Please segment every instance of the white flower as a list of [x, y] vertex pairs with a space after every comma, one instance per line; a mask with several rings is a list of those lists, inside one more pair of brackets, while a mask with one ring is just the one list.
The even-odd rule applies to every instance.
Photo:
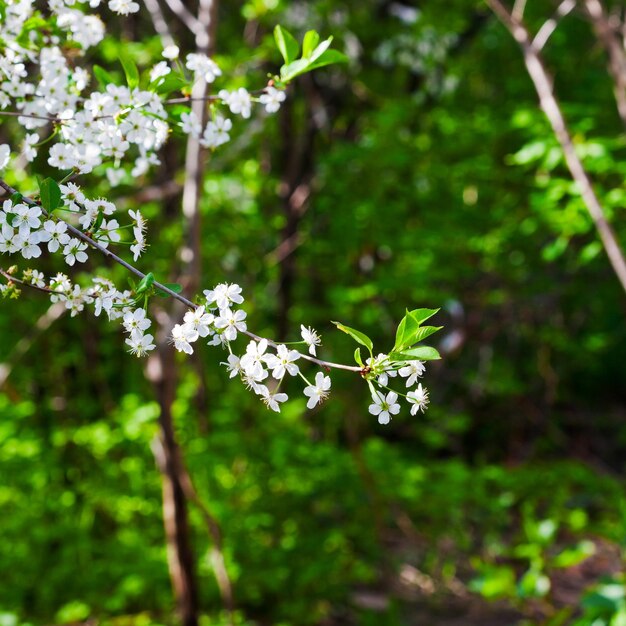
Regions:
[[70, 237], [67, 233], [67, 224], [62, 221], [55, 222], [52, 220], [47, 220], [43, 225], [43, 231], [38, 232], [41, 243], [48, 242], [48, 251], [52, 253], [57, 252], [60, 246], [64, 246], [70, 241]]
[[227, 363], [221, 363], [222, 365], [226, 365], [228, 370], [230, 373], [230, 378], [234, 378], [243, 371], [241, 365], [239, 357], [233, 354], [229, 354], [227, 361]]
[[148, 352], [155, 349], [156, 345], [152, 343], [153, 337], [151, 334], [145, 335], [138, 331], [133, 331], [130, 338], [125, 339], [125, 343], [130, 346], [130, 352], [139, 357], [143, 356]]
[[265, 93], [260, 96], [259, 100], [265, 107], [266, 112], [273, 113], [278, 111], [282, 102], [286, 100], [286, 95], [283, 90], [279, 90], [271, 86], [265, 88]]
[[67, 208], [71, 211], [77, 212], [81, 210], [80, 204], [85, 204], [86, 199], [79, 186], [74, 183], [69, 182], [65, 185], [61, 184], [60, 186], [62, 198], [64, 199], [67, 204]]
[[230, 140], [229, 132], [232, 128], [232, 121], [217, 114], [213, 120], [208, 122], [203, 134], [200, 144], [205, 147], [210, 148], [215, 148], [226, 143]]
[[321, 338], [319, 334], [313, 329], [309, 326], [308, 328], [301, 324], [301, 335], [303, 340], [309, 347], [309, 353], [314, 356], [316, 356], [316, 346], [321, 346]]
[[241, 304], [244, 300], [242, 296], [240, 295], [242, 290], [240, 286], [236, 284], [232, 284], [222, 283], [224, 284], [219, 284], [212, 290], [203, 290], [208, 304], [210, 306], [214, 303], [218, 309], [227, 309], [233, 304]]
[[173, 60], [179, 57], [179, 50], [178, 46], [172, 44], [167, 46], [163, 51], [162, 54], [163, 57], [169, 60]]
[[186, 60], [186, 67], [202, 78], [208, 83], [212, 83], [222, 72], [215, 62], [203, 54], [192, 53], [187, 55]]
[[264, 396], [270, 393], [268, 389], [261, 381], [268, 377], [267, 371], [263, 370], [260, 376], [255, 376], [249, 375], [244, 373], [243, 378], [244, 383], [248, 389], [252, 389], [257, 395]]
[[35, 229], [39, 227], [41, 223], [39, 218], [42, 213], [41, 209], [37, 206], [28, 206], [24, 204], [13, 205], [12, 212], [16, 214], [11, 225], [19, 231], [21, 237], [26, 238], [29, 236], [31, 229]]
[[127, 15], [131, 13], [135, 13], [139, 11], [139, 4], [130, 0], [110, 0], [108, 4], [109, 8], [113, 11], [121, 15]]
[[231, 112], [235, 114], [240, 114], [244, 118], [249, 118], [251, 113], [251, 106], [252, 102], [249, 92], [244, 88], [240, 88], [235, 91], [229, 92], [226, 90], [219, 90], [218, 97], [220, 98], [228, 105]]
[[428, 393], [427, 389], [422, 387], [421, 382], [417, 388], [417, 389], [408, 393], [407, 396], [408, 401], [412, 404], [411, 409], [411, 414], [415, 416], [420, 409], [423, 413], [425, 411], [429, 402]]
[[32, 270], [29, 277], [30, 283], [41, 288], [45, 287], [45, 278], [43, 273], [37, 270]]
[[418, 360], [414, 360], [408, 362], [405, 366], [399, 369], [398, 372], [401, 377], [408, 377], [406, 383], [406, 387], [410, 387], [416, 383], [417, 378], [422, 376], [425, 370], [425, 366], [423, 362]]
[[137, 241], [136, 243], [130, 246], [130, 250], [133, 254], [133, 258], [136, 262], [140, 256], [145, 250], [145, 242], [143, 241]]
[[205, 306], [201, 306], [196, 309], [188, 312], [184, 314], [184, 323], [200, 337], [205, 337], [209, 335], [211, 331], [210, 325], [214, 322], [214, 315], [205, 312]]
[[261, 339], [258, 343], [254, 340], [250, 341], [246, 349], [246, 353], [241, 359], [241, 368], [249, 375], [257, 378], [263, 374], [263, 363], [268, 361], [273, 355], [265, 354], [268, 344], [267, 339]]
[[9, 162], [10, 156], [10, 147], [6, 144], [0, 144], [0, 170], [5, 168]]
[[180, 125], [183, 132], [197, 138], [199, 137], [202, 131], [202, 126], [197, 116], [193, 111], [181, 113], [181, 121]]
[[230, 309], [221, 309], [218, 316], [215, 320], [214, 324], [216, 328], [223, 329], [223, 336], [229, 341], [234, 341], [237, 337], [237, 332], [243, 332], [247, 330], [247, 324], [243, 321], [246, 317], [246, 313], [242, 310], [238, 310], [234, 312]]
[[279, 345], [277, 348], [277, 355], [269, 355], [267, 359], [268, 367], [273, 370], [272, 375], [275, 379], [279, 380], [284, 377], [286, 372], [293, 376], [297, 375], [299, 371], [298, 367], [294, 362], [299, 359], [301, 355], [295, 350], [290, 350], [284, 345]]
[[131, 218], [135, 224], [133, 231], [136, 238], [138, 237], [138, 233], [143, 234], [147, 231], [147, 222], [139, 210], [134, 211], [129, 209], [128, 213]]
[[166, 61], [162, 61], [153, 66], [150, 72], [150, 82], [154, 82], [160, 78], [165, 76], [172, 71]]
[[272, 410], [276, 412], [280, 412], [280, 408], [279, 403], [285, 402], [288, 398], [287, 394], [283, 393], [276, 393], [272, 394], [268, 391], [262, 395], [262, 399], [266, 406]]
[[193, 354], [193, 349], [190, 343], [190, 331], [195, 333], [185, 325], [176, 324], [172, 330], [172, 340], [176, 349], [189, 354]]
[[73, 266], [76, 262], [83, 263], [87, 261], [88, 257], [84, 251], [87, 247], [87, 244], [82, 242], [75, 238], [73, 238], [64, 246], [63, 255], [65, 256], [65, 260], [68, 265]]
[[123, 324], [126, 331], [132, 334], [137, 331], [142, 332], [148, 329], [151, 325], [151, 320], [146, 317], [146, 311], [142, 307], [135, 310], [126, 312], [123, 318]]
[[328, 396], [331, 385], [331, 380], [329, 376], [324, 376], [323, 372], [316, 372], [315, 383], [316, 384], [307, 386], [304, 390], [304, 395], [308, 397], [307, 408], [312, 409], [318, 404], [325, 400]]
[[392, 415], [396, 415], [400, 410], [400, 406], [397, 402], [398, 395], [394, 392], [390, 392], [385, 396], [381, 391], [376, 391], [372, 398], [374, 403], [369, 406], [369, 413], [375, 416], [378, 416], [378, 422], [381, 424], [389, 424]]

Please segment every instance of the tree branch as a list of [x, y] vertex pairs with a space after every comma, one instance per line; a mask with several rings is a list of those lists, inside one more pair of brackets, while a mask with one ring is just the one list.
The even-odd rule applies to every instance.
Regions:
[[538, 50], [533, 46], [530, 33], [523, 23], [516, 20], [508, 12], [500, 0], [485, 0], [500, 19], [521, 47], [526, 67], [538, 95], [541, 108], [548, 119], [564, 154], [566, 163], [574, 181], [578, 184], [582, 198], [596, 228], [613, 269], [625, 292], [626, 290], [626, 260], [612, 228], [607, 219], [587, 173], [577, 153], [558, 101], [553, 91], [553, 80], [545, 66]]
[[533, 47], [539, 51], [543, 49], [551, 35], [554, 33], [561, 19], [570, 13], [576, 7], [576, 0], [563, 0], [558, 7], [553, 17], [545, 21], [537, 33], [532, 42]]

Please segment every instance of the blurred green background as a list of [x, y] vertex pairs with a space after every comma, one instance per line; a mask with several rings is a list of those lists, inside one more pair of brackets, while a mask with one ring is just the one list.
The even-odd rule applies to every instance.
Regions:
[[[385, 0], [249, 1], [220, 3], [216, 60], [236, 84], [259, 85], [281, 64], [270, 34], [277, 23], [299, 36], [313, 27], [351, 57], [349, 66], [333, 66], [297, 80], [280, 114], [237, 126], [234, 140], [211, 157], [203, 178], [203, 288], [225, 281], [243, 285], [250, 325], [259, 335], [297, 339], [301, 322], [323, 333], [323, 359], [350, 362], [354, 344], [329, 322], [338, 319], [371, 335], [379, 352], [389, 350], [404, 308], [443, 307], [433, 322], [446, 326], [435, 342], [445, 359], [426, 368], [432, 406], [424, 416], [404, 412], [384, 428], [367, 411], [369, 395], [361, 379], [347, 373], [334, 373], [332, 400], [310, 413], [296, 391], [280, 415], [268, 411], [217, 364], [224, 355], [208, 346], [178, 363], [179, 385], [174, 411], [176, 431], [199, 494], [221, 524], [227, 568], [235, 587], [238, 623], [253, 625], [535, 625], [623, 626], [626, 622], [623, 553], [626, 542], [626, 487], [623, 474], [626, 437], [626, 302], [544, 117], [514, 41], [482, 3], [469, 0], [390, 2]], [[161, 511], [161, 479], [151, 451], [159, 410], [141, 362], [124, 351], [122, 329], [90, 314], [46, 322], [49, 303], [34, 291], [0, 306], [0, 626], [63, 623], [133, 625], [176, 624]], [[621, 241], [626, 242], [625, 135], [616, 111], [604, 52], [586, 21], [575, 12], [560, 24], [545, 53], [581, 155]], [[172, 274], [182, 230], [180, 200], [185, 147], [172, 138], [156, 174], [113, 193], [119, 207], [142, 206], [156, 242], [138, 266], [164, 277]], [[228, 624], [212, 570], [211, 544], [198, 509], [189, 508], [203, 625]], [[147, 17], [139, 15], [119, 22], [128, 50], [143, 68], [158, 60], [162, 46]], [[93, 59], [118, 73], [119, 44], [113, 37], [100, 46]], [[549, 15], [552, 2], [529, 1], [528, 21], [535, 28]], [[174, 181], [155, 202], [144, 197], [163, 180]], [[96, 178], [84, 181], [93, 193], [111, 193]], [[7, 141], [17, 127], [3, 120], [0, 138]], [[50, 259], [41, 265], [47, 274], [63, 269]], [[188, 37], [172, 17], [171, 27], [184, 43]], [[123, 274], [110, 267], [110, 276], [122, 283]]]

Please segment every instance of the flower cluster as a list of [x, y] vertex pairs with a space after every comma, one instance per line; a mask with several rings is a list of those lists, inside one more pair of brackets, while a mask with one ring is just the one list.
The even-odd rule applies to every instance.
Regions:
[[[23, 270], [19, 279], [16, 265], [0, 272], [7, 282], [0, 285], [2, 297], [18, 298], [21, 284], [48, 293], [52, 303], [62, 304], [74, 317], [89, 305], [97, 317], [104, 312], [110, 320], [121, 320], [129, 351], [141, 358], [156, 348], [147, 312], [152, 295], [171, 295], [189, 307], [181, 322], [173, 327], [170, 339], [177, 351], [193, 355], [193, 344], [201, 338], [228, 351], [226, 367], [276, 413], [289, 398], [285, 390], [290, 378], [301, 379], [308, 409], [313, 409], [327, 398], [331, 389], [330, 368], [342, 368], [365, 378], [374, 399], [369, 409], [383, 425], [399, 412], [398, 394], [407, 398], [413, 415], [426, 409], [429, 394], [418, 381], [425, 369], [420, 358], [439, 358], [435, 349], [425, 347], [426, 353], [413, 346], [438, 328], [419, 326], [436, 311], [426, 309], [409, 312], [398, 328], [397, 342], [390, 354], [373, 355], [370, 338], [338, 323], [339, 328], [368, 348], [371, 357], [364, 364], [357, 349], [354, 366], [321, 361], [316, 354], [322, 339], [314, 329], [301, 325], [301, 340], [283, 345], [258, 336], [248, 330], [241, 286], [223, 283], [204, 291], [204, 299], [196, 304], [156, 281], [152, 273], [144, 274], [110, 250], [127, 244], [135, 262], [146, 249], [146, 222], [140, 211], [132, 208], [122, 220], [115, 204], [108, 199], [88, 197], [74, 179], [92, 173], [106, 178], [111, 187], [137, 179], [159, 164], [159, 151], [176, 129], [211, 151], [229, 142], [235, 115], [249, 120], [256, 102], [274, 114], [286, 99], [285, 86], [298, 75], [337, 61], [338, 52], [328, 53], [332, 37], [318, 44], [299, 60], [283, 43], [287, 35], [278, 26], [274, 35], [286, 65], [263, 89], [252, 93], [243, 87], [207, 89], [222, 76], [222, 69], [206, 54], [195, 52], [182, 56], [177, 46], [169, 45], [162, 52], [163, 59], [140, 71], [129, 58], [120, 58], [126, 81], [123, 85], [102, 68], [84, 66], [85, 52], [105, 37], [105, 22], [92, 12], [102, 0], [48, 0], [48, 12], [37, 11], [34, 0], [0, 0], [0, 116], [12, 116], [22, 128], [20, 164], [47, 161], [47, 165], [62, 172], [57, 178], [40, 179], [38, 196], [24, 197], [1, 179], [1, 187], [10, 194], [0, 205], [0, 254], [19, 255], [26, 260], [37, 259], [45, 252], [62, 257], [65, 265], [85, 267], [90, 252], [98, 251], [141, 277], [140, 284], [122, 292], [107, 278], [92, 276], [75, 283], [62, 271], [47, 279], [37, 268]], [[132, 0], [107, 0], [108, 9], [123, 16], [139, 11], [139, 4]], [[12, 148], [0, 144], [0, 173], [11, 163]], [[389, 389], [390, 378], [406, 378], [407, 394]], [[301, 368], [308, 362], [322, 367], [311, 382]], [[243, 353], [233, 350], [234, 342], [243, 335], [248, 341]], [[187, 106], [193, 101], [202, 100], [200, 108]], [[205, 96], [195, 98], [196, 86]], [[171, 97], [177, 90], [183, 97]]]
[[[369, 407], [369, 411], [372, 415], [377, 416], [380, 424], [389, 424], [391, 416], [399, 413], [400, 407], [398, 400], [398, 393], [388, 388], [390, 378], [401, 377], [406, 378], [406, 388], [412, 387], [425, 371], [425, 364], [419, 360], [412, 360], [400, 362], [391, 361], [389, 355], [380, 354], [367, 360], [366, 378], [369, 384], [372, 397], [372, 403]], [[404, 396], [411, 407], [411, 414], [415, 416], [418, 411], [425, 411], [429, 402], [427, 389], [419, 382], [417, 387], [405, 394], [399, 393]]]
[[[109, 219], [117, 210], [112, 202], [102, 199], [88, 199], [77, 184], [68, 183], [59, 187], [62, 204], [59, 208], [70, 214], [66, 221], [49, 215], [36, 203], [10, 199], [5, 200], [0, 209], [0, 253], [19, 254], [25, 259], [39, 258], [42, 253], [42, 245], [46, 245], [48, 252], [62, 254], [68, 266], [86, 262], [88, 245], [85, 240], [77, 237], [81, 232], [86, 234], [102, 248], [107, 248], [111, 243], [115, 244], [121, 242], [120, 225], [116, 219]], [[145, 237], [146, 221], [139, 211], [129, 210], [128, 214], [132, 221], [134, 240], [130, 247], [135, 261], [145, 249], [146, 245]], [[71, 221], [76, 223], [72, 231]]]
[[[233, 122], [218, 111], [218, 104], [223, 104], [234, 114], [249, 118], [254, 100], [263, 104], [267, 112], [276, 112], [285, 98], [285, 92], [268, 85], [258, 97], [253, 97], [243, 86], [232, 92], [222, 88], [216, 96], [208, 96], [210, 117], [204, 129], [190, 110], [177, 117], [170, 117], [166, 108], [171, 90], [162, 88], [169, 75], [176, 74], [176, 88], [191, 87], [197, 80], [212, 84], [222, 73], [217, 64], [205, 54], [193, 53], [186, 55], [184, 63], [178, 62], [179, 48], [169, 45], [163, 52], [164, 59], [146, 71], [150, 81], [139, 88], [140, 77], [135, 67], [136, 76], [127, 75], [128, 85], [102, 84], [102, 74], [97, 75], [102, 88], [96, 90], [89, 72], [76, 61], [77, 55], [100, 42], [104, 36], [105, 26], [98, 16], [83, 13], [81, 0], [51, 0], [49, 6], [55, 19], [50, 19], [50, 28], [40, 28], [34, 38], [27, 21], [35, 15], [34, 3], [29, 0], [7, 0], [6, 18], [0, 25], [0, 40], [7, 44], [0, 49], [0, 111], [13, 106], [19, 122], [26, 131], [22, 148], [23, 157], [30, 163], [36, 158], [39, 150], [52, 138], [59, 139], [48, 148], [48, 165], [63, 171], [71, 170], [85, 175], [102, 165], [111, 186], [145, 174], [151, 166], [160, 164], [158, 152], [165, 142], [174, 122], [186, 133], [196, 137], [206, 148], [215, 148], [229, 141]], [[128, 0], [110, 0], [108, 8], [122, 15], [137, 12], [139, 5]], [[99, 6], [99, 0], [90, 0], [89, 9]], [[73, 50], [70, 62], [67, 49]], [[8, 155], [0, 154], [0, 162]]]
[[[231, 378], [239, 376], [245, 385], [261, 398], [270, 409], [280, 412], [280, 404], [288, 399], [287, 393], [278, 391], [286, 377], [300, 376], [307, 384], [303, 392], [308, 398], [307, 407], [312, 408], [323, 401], [328, 395], [331, 384], [330, 378], [318, 371], [314, 384], [309, 382], [301, 371], [297, 363], [303, 355], [298, 351], [253, 335], [247, 331], [245, 310], [233, 308], [244, 303], [240, 285], [223, 283], [210, 290], [204, 290], [205, 301], [202, 305], [184, 315], [183, 322], [173, 327], [171, 340], [177, 350], [189, 354], [193, 353], [192, 344], [201, 337], [208, 338], [208, 345], [220, 345], [228, 349], [229, 355], [225, 363]], [[308, 346], [315, 354], [315, 346], [321, 343], [320, 337], [313, 329], [302, 326], [302, 341], [297, 342]], [[237, 339], [238, 334], [246, 334], [253, 337], [246, 347], [245, 354], [239, 356], [232, 352], [231, 343]]]

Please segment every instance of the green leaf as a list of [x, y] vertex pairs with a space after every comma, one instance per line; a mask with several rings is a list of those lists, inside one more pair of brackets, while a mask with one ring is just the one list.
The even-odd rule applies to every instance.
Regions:
[[[177, 294], [182, 292], [182, 285], [178, 283], [163, 283], [163, 286], [166, 287], [172, 291]], [[158, 296], [165, 297], [170, 297], [170, 294], [162, 290], [157, 288], [156, 292]]]
[[320, 37], [318, 33], [313, 30], [309, 30], [305, 35], [303, 41], [302, 58], [309, 58], [315, 49], [318, 45]]
[[139, 82], [139, 73], [136, 65], [133, 60], [125, 56], [121, 56], [120, 61], [124, 70], [129, 88], [133, 88], [138, 86]]
[[425, 321], [436, 314], [441, 309], [434, 309], [420, 308], [406, 313], [411, 315], [411, 316], [417, 323], [421, 325]]
[[372, 353], [373, 344], [370, 338], [365, 335], [359, 331], [346, 326], [338, 322], [333, 321], [332, 323], [336, 325], [338, 329], [344, 332], [352, 337], [358, 343], [367, 347], [370, 353]]
[[287, 82], [292, 80], [299, 75], [305, 73], [308, 69], [310, 62], [308, 59], [301, 59], [282, 66], [280, 76], [282, 81]]
[[106, 88], [107, 84], [116, 84], [111, 74], [106, 71], [105, 69], [98, 65], [93, 65], [93, 72], [99, 84], [102, 88]]
[[327, 50], [315, 61], [309, 66], [308, 71], [311, 71], [318, 68], [332, 64], [341, 63], [348, 63], [349, 59], [346, 55], [336, 50]]
[[419, 346], [411, 349], [395, 352], [391, 352], [389, 356], [393, 361], [418, 360], [437, 360], [442, 358], [436, 349], [429, 346]]
[[362, 360], [360, 348], [356, 348], [354, 355], [355, 361], [360, 367], [364, 367], [364, 364]]
[[92, 229], [95, 232], [99, 230], [104, 220], [104, 213], [101, 211], [99, 211], [97, 217], [93, 226]]
[[276, 44], [286, 64], [290, 64], [297, 59], [299, 51], [299, 44], [290, 33], [279, 25], [277, 25], [274, 30], [274, 36]]
[[154, 273], [150, 272], [144, 276], [140, 282], [137, 288], [136, 293], [138, 295], [143, 293], [147, 291], [153, 284], [155, 280]]
[[160, 80], [162, 82], [156, 81], [152, 85], [156, 85], [156, 92], [161, 95], [170, 93], [176, 91], [180, 91], [184, 87], [188, 85], [188, 81], [179, 75], [170, 73]]
[[10, 196], [10, 199], [13, 205], [21, 203], [23, 199], [23, 195], [21, 193], [17, 192]]
[[396, 338], [393, 350], [391, 351], [401, 351], [405, 348], [409, 347], [412, 343], [408, 342], [406, 338], [414, 335], [419, 328], [419, 321], [418, 323], [414, 317], [412, 317], [407, 310], [407, 313], [398, 326], [396, 333]]
[[49, 213], [53, 212], [61, 203], [61, 193], [60, 188], [56, 181], [50, 178], [47, 178], [40, 183], [40, 193], [41, 203], [44, 209]]

